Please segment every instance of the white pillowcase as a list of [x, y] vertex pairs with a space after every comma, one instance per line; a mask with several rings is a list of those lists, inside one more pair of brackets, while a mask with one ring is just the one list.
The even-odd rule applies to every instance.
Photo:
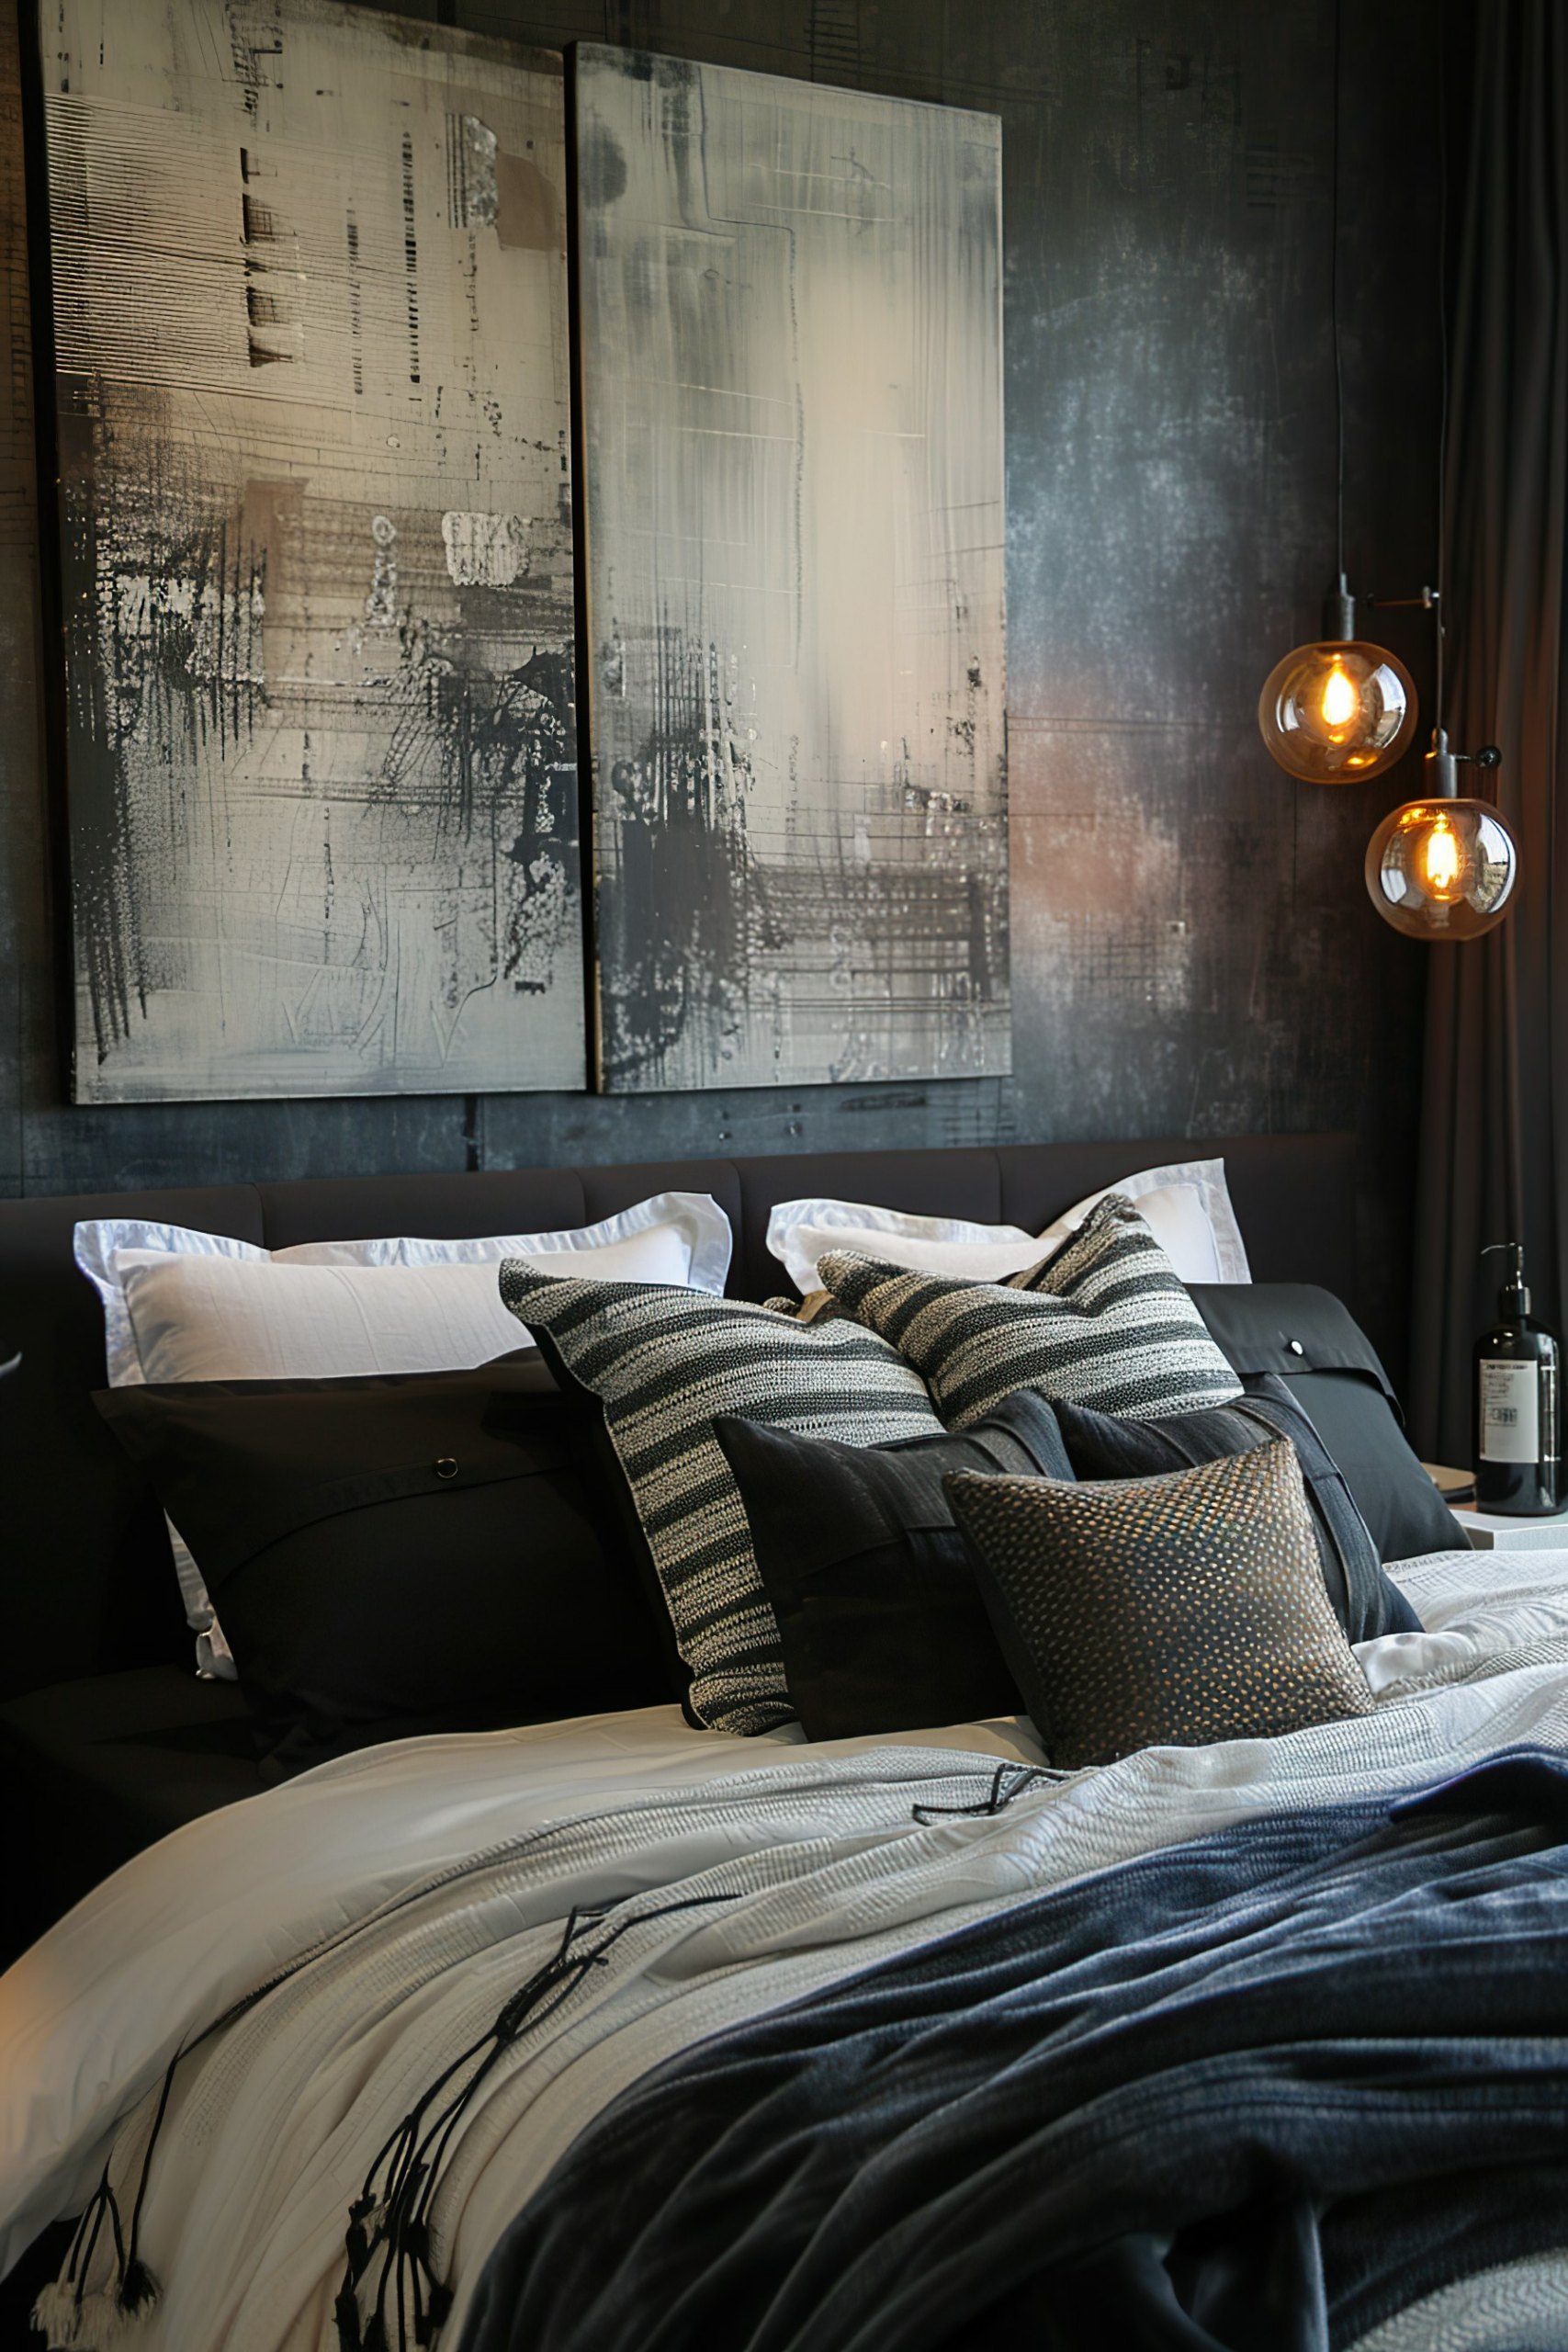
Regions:
[[[109, 1385], [206, 1380], [327, 1377], [472, 1368], [527, 1343], [528, 1334], [500, 1303], [497, 1271], [502, 1261], [519, 1256], [592, 1279], [638, 1281], [722, 1292], [733, 1242], [728, 1217], [707, 1194], [665, 1193], [592, 1227], [548, 1233], [437, 1240], [401, 1237], [299, 1245], [275, 1252], [228, 1238], [136, 1218], [85, 1220], [75, 1227], [75, 1261], [98, 1291], [104, 1307]], [[187, 1622], [197, 1634], [197, 1672], [233, 1679], [233, 1662], [196, 1562], [171, 1522], [170, 1532]]]
[[317, 1266], [237, 1260], [218, 1256], [121, 1251], [116, 1255], [141, 1381], [152, 1385], [207, 1381], [292, 1379], [468, 1369], [509, 1351], [506, 1321], [512, 1322], [511, 1346], [527, 1345], [527, 1336], [501, 1306], [496, 1269], [479, 1262], [423, 1266]]
[[1138, 1173], [1089, 1195], [1058, 1216], [1039, 1238], [1053, 1250], [1081, 1225], [1094, 1206], [1110, 1193], [1119, 1193], [1134, 1200], [1183, 1283], [1251, 1283], [1250, 1267], [1236, 1216], [1228, 1193], [1223, 1159], [1169, 1165]]
[[1074, 1204], [1037, 1236], [1008, 1225], [989, 1226], [955, 1218], [926, 1217], [830, 1199], [810, 1198], [777, 1204], [770, 1218], [767, 1245], [804, 1296], [818, 1288], [817, 1261], [830, 1250], [856, 1249], [916, 1271], [995, 1282], [1024, 1270], [1054, 1253], [1109, 1192], [1134, 1199], [1183, 1283], [1247, 1283], [1251, 1278], [1245, 1247], [1225, 1182], [1223, 1159], [1172, 1164], [1136, 1172]]

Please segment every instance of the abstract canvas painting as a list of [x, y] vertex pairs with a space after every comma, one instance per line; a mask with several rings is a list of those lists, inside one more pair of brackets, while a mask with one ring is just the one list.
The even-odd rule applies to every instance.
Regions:
[[40, 11], [59, 436], [69, 820], [77, 1012], [74, 1094], [87, 1101], [581, 1087], [586, 1066], [576, 775], [563, 79], [560, 58], [313, 0], [45, 0]]
[[581, 401], [586, 492], [600, 1083], [612, 1091], [1004, 1073], [1009, 1068], [998, 125], [995, 118], [610, 49], [576, 51]]

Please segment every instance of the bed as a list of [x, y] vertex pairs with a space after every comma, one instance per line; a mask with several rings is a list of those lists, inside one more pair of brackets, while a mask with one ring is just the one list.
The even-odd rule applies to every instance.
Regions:
[[[309, 1769], [265, 1776], [240, 1685], [194, 1679], [156, 1505], [89, 1401], [103, 1379], [101, 1324], [71, 1261], [71, 1231], [104, 1201], [0, 1206], [0, 1280], [25, 1368], [7, 1402], [6, 1504], [26, 1560], [72, 1568], [20, 1577], [4, 1736], [17, 1929], [36, 1937], [0, 1984], [0, 2222], [29, 2292], [44, 2278], [45, 2337], [63, 2345], [516, 2347], [962, 2346], [1010, 2324], [1038, 2344], [1549, 2344], [1568, 2339], [1562, 1996], [1568, 1555], [1431, 1551], [1398, 1571], [1421, 1626], [1360, 1644], [1366, 1711], [1272, 1737], [1152, 1747], [1082, 1770], [1052, 1763], [1028, 1719], [1010, 1714], [807, 1743], [793, 1723], [746, 1737], [692, 1726], [654, 1670], [612, 1710], [528, 1723], [366, 1724]], [[1223, 1152], [1257, 1278], [1355, 1292], [1348, 1139], [1304, 1137], [857, 1157], [112, 1196], [113, 1208], [272, 1246], [392, 1230], [460, 1235], [584, 1221], [677, 1184], [713, 1193], [736, 1230], [732, 1293], [758, 1300], [779, 1287], [762, 1240], [774, 1202], [808, 1192], [1035, 1229], [1133, 1162]]]
[[[203, 1812], [261, 1788], [246, 1705], [234, 1685], [193, 1676], [163, 1522], [146, 1481], [127, 1460], [90, 1402], [105, 1379], [103, 1317], [72, 1259], [77, 1222], [107, 1214], [158, 1219], [276, 1249], [367, 1233], [413, 1232], [446, 1236], [586, 1224], [673, 1187], [711, 1193], [736, 1235], [728, 1290], [761, 1301], [784, 1282], [765, 1242], [773, 1205], [794, 1193], [837, 1193], [906, 1209], [1042, 1227], [1063, 1204], [1145, 1162], [1222, 1154], [1260, 1278], [1311, 1283], [1356, 1295], [1352, 1138], [1335, 1135], [770, 1158], [137, 1191], [0, 1202], [0, 1325], [23, 1354], [23, 1370], [0, 1385], [0, 1469], [14, 1576], [0, 1664], [0, 1759], [21, 1851], [5, 1889], [6, 1958], [135, 1850]], [[634, 1698], [663, 1700], [668, 1686], [656, 1671]]]

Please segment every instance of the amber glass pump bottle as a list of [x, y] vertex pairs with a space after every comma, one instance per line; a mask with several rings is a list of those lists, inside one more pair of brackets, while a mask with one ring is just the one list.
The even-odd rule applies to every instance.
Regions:
[[1557, 1336], [1529, 1313], [1530, 1294], [1524, 1282], [1522, 1245], [1513, 1242], [1491, 1245], [1482, 1255], [1503, 1251], [1507, 1271], [1499, 1295], [1499, 1319], [1475, 1344], [1476, 1499], [1479, 1510], [1507, 1515], [1545, 1516], [1562, 1509], [1561, 1349]]

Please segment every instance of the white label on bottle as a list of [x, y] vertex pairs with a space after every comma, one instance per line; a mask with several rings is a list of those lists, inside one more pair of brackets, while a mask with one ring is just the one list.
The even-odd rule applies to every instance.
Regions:
[[1540, 1457], [1539, 1375], [1535, 1363], [1483, 1362], [1480, 1365], [1480, 1459], [1512, 1464], [1535, 1464]]

